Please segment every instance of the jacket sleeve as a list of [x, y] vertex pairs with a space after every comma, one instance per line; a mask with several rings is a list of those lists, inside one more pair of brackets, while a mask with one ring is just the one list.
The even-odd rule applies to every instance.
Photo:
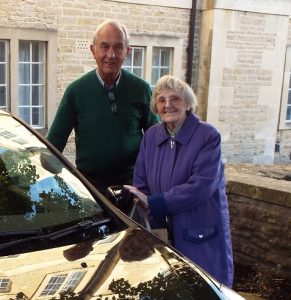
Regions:
[[[169, 191], [156, 195], [152, 195], [148, 198], [150, 210], [152, 215], [157, 217], [161, 217], [168, 214], [172, 215], [181, 213], [189, 210], [201, 205], [207, 205], [209, 201], [215, 201], [216, 197], [213, 195], [215, 194], [219, 195], [221, 193], [220, 189], [224, 190], [225, 186], [224, 175], [224, 168], [221, 159], [221, 140], [220, 135], [216, 130], [214, 135], [212, 131], [212, 133], [202, 146], [197, 157], [193, 163], [190, 176], [187, 181], [179, 185], [173, 186]], [[214, 205], [219, 205], [218, 203], [214, 203]]]
[[139, 152], [136, 161], [134, 171], [133, 181], [133, 185], [146, 195], [149, 195], [149, 189], [146, 174], [145, 160], [146, 160], [145, 154], [146, 144], [146, 135], [144, 135], [142, 140], [140, 146]]
[[76, 123], [76, 115], [75, 111], [74, 98], [69, 88], [68, 87], [63, 96], [52, 124], [49, 131], [47, 138], [61, 153], [66, 145], [69, 136]]

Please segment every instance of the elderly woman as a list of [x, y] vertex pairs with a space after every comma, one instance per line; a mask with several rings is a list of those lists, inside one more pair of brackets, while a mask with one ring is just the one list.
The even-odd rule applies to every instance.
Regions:
[[148, 210], [150, 222], [153, 228], [168, 227], [173, 240], [173, 245], [186, 256], [203, 268], [216, 279], [231, 288], [233, 279], [233, 264], [229, 217], [228, 205], [225, 188], [224, 167], [221, 160], [221, 137], [218, 131], [211, 125], [200, 120], [194, 113], [196, 106], [196, 97], [190, 86], [175, 76], [165, 75], [157, 82], [151, 103], [151, 108], [154, 113], [158, 114], [162, 122], [153, 126], [146, 131], [141, 144], [134, 172], [133, 186], [125, 185], [139, 200], [139, 205]]

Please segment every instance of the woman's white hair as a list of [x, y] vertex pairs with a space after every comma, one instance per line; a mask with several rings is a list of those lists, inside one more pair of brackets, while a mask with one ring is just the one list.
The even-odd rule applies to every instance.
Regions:
[[154, 114], [157, 114], [156, 101], [157, 98], [163, 90], [171, 90], [179, 94], [186, 102], [190, 107], [190, 111], [195, 112], [195, 111], [197, 107], [197, 101], [196, 96], [194, 92], [190, 86], [185, 82], [179, 78], [175, 76], [169, 75], [165, 75], [158, 80], [154, 89], [154, 92], [151, 99], [150, 106], [151, 109]]

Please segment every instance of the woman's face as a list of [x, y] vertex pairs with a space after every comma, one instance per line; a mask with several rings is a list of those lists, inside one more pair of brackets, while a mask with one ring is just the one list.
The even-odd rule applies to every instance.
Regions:
[[174, 129], [178, 127], [183, 123], [186, 118], [186, 113], [190, 108], [185, 99], [179, 93], [169, 89], [166, 89], [161, 91], [158, 95], [155, 101], [156, 107], [158, 114], [163, 122], [167, 124], [170, 129]]

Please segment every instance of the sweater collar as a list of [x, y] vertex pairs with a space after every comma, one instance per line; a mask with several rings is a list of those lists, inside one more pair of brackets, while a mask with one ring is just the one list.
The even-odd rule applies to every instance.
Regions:
[[121, 76], [121, 72], [120, 71], [119, 75], [116, 80], [111, 86], [107, 86], [107, 85], [101, 77], [100, 73], [98, 72], [98, 68], [96, 68], [96, 74], [99, 81], [103, 87], [107, 90], [111, 90], [115, 88], [115, 86], [116, 88], [120, 80]]
[[[185, 120], [181, 128], [177, 134], [173, 139], [181, 144], [187, 144], [200, 122], [200, 120], [198, 116], [193, 113], [190, 113]], [[168, 133], [164, 123], [161, 123], [158, 128], [157, 131], [156, 135], [155, 140], [156, 145], [159, 145], [171, 138]]]

